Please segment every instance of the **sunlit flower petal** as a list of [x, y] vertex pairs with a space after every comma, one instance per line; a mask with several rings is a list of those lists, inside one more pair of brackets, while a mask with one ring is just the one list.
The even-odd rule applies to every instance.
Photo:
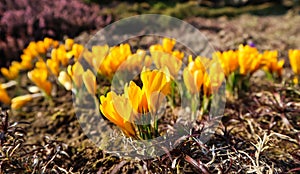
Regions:
[[109, 120], [116, 125], [121, 128], [124, 133], [129, 136], [135, 136], [135, 131], [130, 121], [131, 117], [132, 110], [130, 104], [126, 98], [122, 96], [119, 96], [113, 92], [109, 92], [106, 96], [101, 96], [100, 99], [100, 109], [103, 115]]

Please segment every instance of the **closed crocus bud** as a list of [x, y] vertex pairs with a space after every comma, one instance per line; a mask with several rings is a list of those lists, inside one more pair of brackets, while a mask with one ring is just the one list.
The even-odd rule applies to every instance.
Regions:
[[84, 84], [87, 90], [91, 95], [95, 95], [96, 91], [96, 78], [94, 74], [91, 70], [88, 69], [86, 72], [84, 72], [82, 77], [83, 79]]
[[19, 109], [25, 105], [29, 102], [33, 100], [35, 98], [41, 97], [44, 96], [40, 93], [35, 93], [37, 94], [28, 94], [20, 96], [18, 96], [12, 99], [11, 102], [11, 108], [14, 109]]
[[68, 89], [68, 91], [72, 89], [72, 82], [70, 77], [65, 71], [61, 71], [59, 74], [58, 79], [59, 82], [64, 86], [67, 91]]
[[175, 44], [176, 44], [176, 41], [174, 39], [164, 38], [162, 42], [162, 46], [165, 52], [171, 53]]
[[19, 62], [13, 61], [11, 65], [8, 69], [6, 68], [1, 68], [1, 72], [3, 76], [4, 76], [8, 79], [13, 80], [11, 79], [16, 79], [18, 77], [20, 69], [22, 68], [22, 66]]
[[10, 104], [11, 100], [11, 98], [10, 98], [2, 84], [0, 84], [0, 94], [1, 98], [0, 96], [0, 102], [7, 104]]
[[39, 52], [38, 54], [37, 48], [37, 44], [36, 43], [32, 41], [33, 42], [30, 42], [28, 46], [24, 51], [24, 53], [33, 57], [34, 57], [38, 56]]
[[82, 66], [79, 62], [77, 62], [73, 65], [69, 65], [67, 69], [67, 71], [74, 83], [77, 88], [80, 88], [82, 84], [82, 75], [84, 71], [83, 67]]
[[65, 40], [65, 46], [66, 50], [71, 50], [74, 43], [74, 40], [69, 38]]
[[29, 79], [33, 82], [42, 90], [49, 96], [50, 96], [52, 88], [52, 84], [47, 80], [48, 76], [48, 72], [47, 69], [37, 68], [27, 73]]
[[14, 109], [19, 109], [25, 105], [27, 103], [31, 101], [32, 101], [33, 98], [31, 94], [26, 94], [28, 95], [24, 95], [16, 97], [12, 99], [11, 108]]
[[296, 75], [300, 75], [300, 50], [289, 50], [289, 58], [291, 66], [293, 71]]
[[43, 40], [44, 44], [44, 45], [46, 48], [50, 48], [53, 42], [53, 39], [49, 38], [45, 37], [47, 38], [44, 38], [44, 42]]
[[38, 53], [43, 54], [45, 54], [47, 52], [47, 48], [45, 46], [43, 41], [38, 41], [36, 44], [36, 48]]
[[56, 76], [58, 76], [59, 72], [59, 62], [55, 60], [51, 59], [47, 59], [47, 62], [46, 63], [51, 72]]

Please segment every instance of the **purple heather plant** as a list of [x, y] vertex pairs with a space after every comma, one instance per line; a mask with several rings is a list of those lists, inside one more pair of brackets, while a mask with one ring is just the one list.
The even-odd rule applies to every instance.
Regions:
[[1, 59], [5, 58], [5, 61], [1, 61], [0, 66], [4, 66], [10, 60], [18, 58], [22, 50], [30, 41], [39, 40], [45, 37], [49, 37], [60, 40], [65, 36], [73, 38], [83, 31], [93, 30], [104, 26], [110, 23], [112, 19], [111, 16], [101, 15], [101, 11], [99, 6], [95, 4], [93, 5], [88, 5], [79, 0], [71, 0], [73, 1], [65, 0], [54, 1], [42, 0], [0, 0], [0, 55]]

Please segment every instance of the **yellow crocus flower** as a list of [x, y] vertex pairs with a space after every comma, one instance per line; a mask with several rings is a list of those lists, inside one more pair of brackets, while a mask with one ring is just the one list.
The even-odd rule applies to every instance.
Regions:
[[296, 75], [300, 75], [300, 50], [289, 50], [289, 58], [291, 66], [293, 71]]
[[176, 44], [176, 40], [174, 39], [167, 38], [163, 38], [162, 43], [162, 45], [159, 44], [151, 45], [149, 49], [151, 53], [152, 52], [157, 51], [162, 51], [170, 54], [176, 57], [177, 59], [182, 60], [184, 56], [184, 53], [177, 50], [173, 51], [174, 45]]
[[172, 52], [172, 56], [176, 57], [177, 59], [182, 60], [184, 57], [184, 52], [181, 52], [177, 50], [176, 50]]
[[173, 56], [162, 51], [151, 51], [151, 57], [153, 60], [158, 69], [161, 69], [165, 67], [168, 68], [169, 71], [173, 78], [177, 76], [180, 69], [182, 65], [182, 61]]
[[77, 88], [80, 88], [82, 84], [82, 75], [84, 71], [83, 67], [82, 66], [79, 62], [75, 62], [75, 64], [73, 65], [69, 65], [67, 69], [67, 71], [74, 83]]
[[47, 52], [47, 48], [45, 46], [43, 41], [39, 41], [37, 42], [36, 43], [36, 51], [40, 54], [45, 54]]
[[52, 88], [52, 84], [47, 80], [48, 76], [48, 72], [47, 69], [41, 68], [36, 68], [29, 72], [28, 71], [28, 76], [30, 80], [34, 83], [48, 95], [50, 96]]
[[11, 100], [11, 98], [10, 98], [2, 84], [0, 84], [0, 94], [1, 98], [0, 96], [0, 102], [7, 104], [10, 104]]
[[64, 45], [66, 49], [67, 50], [71, 50], [73, 46], [74, 42], [74, 40], [69, 38], [65, 40], [65, 45]]
[[59, 62], [58, 61], [51, 59], [47, 59], [46, 63], [48, 68], [50, 69], [51, 73], [52, 73], [56, 76], [60, 75], [59, 74], [59, 67], [60, 69]]
[[101, 104], [100, 105], [100, 109], [103, 115], [109, 120], [117, 126], [128, 136], [135, 137], [136, 133], [134, 128], [131, 122], [132, 112], [132, 108], [130, 105], [130, 101], [129, 103], [128, 98], [125, 98], [124, 95], [120, 96], [115, 93], [112, 91], [108, 93], [107, 93], [106, 97], [101, 95], [100, 100]]
[[284, 62], [283, 58], [282, 60], [278, 61], [278, 51], [274, 50], [276, 51], [264, 51], [264, 53], [262, 55], [262, 60], [261, 64], [264, 65], [264, 69], [272, 73], [274, 72], [281, 76], [284, 63]]
[[46, 37], [45, 39], [44, 37], [43, 43], [44, 41], [44, 45], [46, 48], [50, 48], [52, 45], [54, 41], [53, 40], [53, 39]]
[[199, 93], [204, 82], [204, 78], [206, 66], [209, 66], [209, 61], [211, 61], [207, 58], [206, 58], [198, 56], [193, 61], [192, 56], [189, 56], [189, 63], [187, 67], [185, 67], [183, 74], [183, 76], [184, 82], [187, 88], [192, 94], [196, 94]]
[[84, 83], [87, 90], [91, 95], [95, 95], [96, 93], [96, 77], [94, 73], [89, 69], [88, 70], [84, 72], [82, 76], [83, 82]]
[[8, 68], [1, 68], [1, 72], [3, 76], [4, 76], [8, 79], [13, 80], [11, 79], [16, 79], [18, 77], [19, 73], [19, 72], [22, 68], [22, 66], [19, 62], [13, 61], [10, 67]]
[[29, 55], [25, 54], [22, 54], [21, 57], [21, 65], [22, 69], [27, 70], [32, 68], [33, 67], [33, 63], [31, 62], [33, 62], [33, 58]]
[[70, 77], [65, 71], [61, 71], [59, 74], [58, 79], [59, 82], [64, 86], [67, 91], [68, 89], [68, 91], [72, 89], [72, 81]]
[[27, 95], [19, 96], [12, 99], [11, 108], [14, 109], [19, 109], [25, 105], [27, 103], [33, 100], [33, 99], [32, 95], [28, 94]]
[[75, 61], [78, 61], [80, 56], [84, 49], [84, 46], [79, 44], [75, 44], [77, 43], [73, 44], [73, 46], [71, 52], [74, 57]]
[[170, 76], [165, 72], [167, 71], [155, 70], [151, 70], [153, 71], [148, 70], [144, 70], [141, 74], [141, 80], [143, 84], [142, 91], [145, 93], [148, 104], [148, 108], [151, 113], [152, 114], [153, 114], [157, 111], [158, 107], [164, 97], [165, 98], [171, 91], [171, 80]]
[[11, 108], [14, 109], [19, 109], [29, 102], [33, 100], [34, 98], [41, 97], [42, 95], [41, 93], [37, 93], [35, 94], [28, 94], [20, 96], [18, 96], [12, 99], [11, 102]]
[[185, 86], [187, 87], [188, 91], [189, 91], [193, 94], [199, 93], [203, 82], [203, 72], [200, 70], [194, 71], [193, 73], [187, 68], [185, 68], [183, 74]]
[[217, 58], [215, 58], [211, 60], [207, 58], [198, 56], [193, 62], [191, 55], [188, 66], [184, 69], [183, 75], [183, 79], [186, 86], [189, 91], [193, 94], [198, 94], [203, 88], [203, 92], [205, 96], [209, 96], [220, 87], [221, 84], [225, 77], [221, 67], [222, 65], [219, 66]]
[[125, 62], [121, 64], [119, 68], [117, 69], [120, 71], [124, 71], [124, 70], [128, 72], [128, 71], [132, 72], [136, 72], [138, 73], [142, 71], [143, 67], [149, 67], [152, 63], [151, 57], [148, 55], [146, 55], [146, 51], [142, 50], [137, 50], [137, 52], [131, 55], [129, 55]]
[[238, 68], [238, 56], [237, 51], [229, 50], [230, 51], [220, 52], [215, 52], [213, 55], [213, 57], [218, 59], [220, 62], [223, 69], [225, 75], [228, 76], [233, 72], [237, 70]]
[[26, 49], [23, 50], [24, 54], [28, 55], [32, 57], [35, 57], [39, 55], [38, 51], [37, 50], [37, 44], [36, 43], [32, 41], [33, 42], [30, 42]]
[[124, 90], [125, 96], [126, 97], [129, 99], [131, 106], [134, 111], [134, 113], [145, 113], [149, 112], [147, 99], [145, 94], [143, 90], [132, 81], [130, 81], [129, 86], [126, 86]]
[[216, 61], [218, 60], [212, 60], [212, 61], [209, 67], [209, 73], [206, 73], [204, 79], [204, 88], [208, 88], [203, 90], [207, 92], [205, 92], [203, 93], [207, 96], [209, 96], [218, 90], [222, 83], [225, 78], [225, 75], [221, 67], [223, 65], [221, 65]]
[[88, 63], [91, 67], [100, 72], [100, 65], [104, 59], [107, 55], [109, 51], [109, 47], [108, 45], [105, 45], [101, 46], [94, 46], [92, 47], [92, 51], [87, 50], [89, 49], [84, 49], [82, 52], [83, 57]]
[[99, 67], [99, 72], [104, 75], [110, 78], [112, 77], [119, 67], [128, 57], [128, 56], [132, 55], [131, 51], [130, 46], [129, 44], [121, 44], [120, 46], [112, 47], [109, 52], [109, 53], [104, 59], [101, 63]]
[[238, 61], [240, 69], [240, 74], [244, 75], [249, 74], [251, 74], [260, 68], [261, 63], [261, 59], [262, 57], [259, 53], [257, 49], [257, 48], [246, 45], [245, 46], [241, 45], [239, 46], [238, 55]]
[[161, 46], [163, 45], [157, 44], [153, 45], [151, 45], [149, 49], [151, 51], [164, 51], [163, 47]]
[[203, 77], [203, 92], [204, 96], [210, 96], [212, 93], [211, 80], [208, 73], [205, 73]]
[[61, 44], [58, 48], [54, 49], [52, 49], [51, 55], [51, 59], [56, 60], [58, 60], [63, 66], [67, 66], [69, 63], [69, 58], [67, 57], [67, 53], [65, 47], [62, 45]]
[[176, 44], [176, 40], [167, 38], [163, 38], [162, 45], [163, 48], [165, 52], [171, 53], [173, 49], [175, 44]]

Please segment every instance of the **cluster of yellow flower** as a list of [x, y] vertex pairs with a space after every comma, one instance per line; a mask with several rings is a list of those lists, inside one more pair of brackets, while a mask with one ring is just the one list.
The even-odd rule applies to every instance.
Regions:
[[225, 75], [228, 76], [233, 72], [239, 70], [238, 74], [245, 75], [250, 75], [260, 68], [263, 67], [263, 68], [271, 73], [277, 73], [278, 76], [281, 76], [284, 63], [284, 60], [282, 60], [278, 61], [278, 52], [276, 51], [266, 51], [260, 54], [256, 47], [252, 47], [248, 45], [240, 45], [238, 49], [238, 50], [235, 51], [231, 50], [223, 52], [217, 52], [213, 54], [213, 57], [217, 57], [220, 61]]
[[193, 94], [197, 94], [202, 91], [204, 96], [208, 97], [215, 91], [219, 88], [221, 84], [224, 79], [224, 74], [220, 67], [218, 66], [218, 62], [215, 58], [215, 60], [211, 60], [207, 58], [198, 56], [193, 60], [191, 55], [190, 57], [189, 55], [189, 61], [188, 65], [184, 70], [183, 74], [184, 80], [184, 82], [188, 90]]
[[[129, 44], [123, 44], [113, 47], [107, 45], [99, 46], [93, 46], [90, 50], [85, 49], [83, 45], [77, 44], [71, 39], [66, 39], [64, 44], [46, 37], [43, 41], [31, 42], [21, 56], [21, 62], [13, 61], [9, 68], [1, 68], [1, 72], [3, 76], [10, 80], [16, 80], [19, 76], [19, 72], [27, 71], [27, 77], [39, 88], [42, 93], [33, 92], [11, 99], [5, 90], [12, 86], [10, 82], [0, 85], [0, 102], [11, 105], [12, 109], [18, 109], [31, 100], [36, 97], [45, 96], [51, 97], [53, 86], [57, 82], [67, 90], [71, 90], [76, 94], [79, 88], [83, 88], [90, 94], [94, 96], [97, 92], [97, 85], [96, 80], [97, 76], [102, 76], [111, 80], [115, 73], [121, 68], [125, 68], [131, 71], [135, 71], [142, 72], [139, 77], [141, 81], [141, 86], [132, 81], [125, 85], [122, 95], [117, 94], [113, 91], [108, 92], [107, 94], [100, 97], [100, 109], [103, 115], [122, 129], [125, 134], [144, 139], [150, 138], [154, 135], [157, 135], [157, 123], [155, 118], [159, 107], [165, 96], [172, 93], [172, 84], [174, 79], [179, 75], [183, 62], [187, 61], [187, 65], [183, 70], [183, 79], [186, 89], [193, 95], [197, 95], [201, 94], [204, 98], [210, 98], [220, 87], [225, 78], [228, 84], [234, 85], [238, 82], [229, 82], [232, 80], [237, 81], [239, 75], [240, 76], [249, 78], [256, 70], [262, 69], [281, 78], [284, 62], [284, 60], [278, 60], [278, 51], [265, 51], [261, 54], [256, 47], [252, 47], [248, 45], [240, 45], [237, 50], [231, 50], [223, 52], [214, 52], [211, 59], [198, 56], [195, 58], [188, 56], [186, 61], [184, 53], [174, 49], [176, 42], [174, 39], [163, 38], [162, 44], [153, 45], [149, 47], [150, 55], [147, 55], [145, 50], [140, 49], [133, 53]], [[300, 74], [300, 50], [290, 50], [289, 55], [290, 63], [295, 74], [294, 82], [298, 84], [298, 77]], [[134, 123], [141, 121], [150, 121], [147, 128]], [[153, 61], [156, 69], [150, 70]], [[131, 62], [126, 64], [127, 61]]]
[[[1, 68], [1, 72], [3, 76], [10, 80], [16, 80], [19, 76], [20, 71], [28, 71], [27, 77], [47, 96], [50, 96], [51, 94], [53, 83], [58, 76], [60, 71], [66, 68], [70, 63], [72, 58], [76, 60], [74, 61], [78, 61], [79, 56], [83, 50], [84, 46], [74, 43], [74, 39], [66, 39], [64, 43], [60, 44], [59, 42], [54, 40], [50, 38], [46, 38], [42, 41], [34, 42], [30, 42], [27, 48], [24, 49], [20, 62], [13, 61], [9, 68]], [[2, 87], [2, 94], [9, 97], [0, 100], [7, 104], [11, 103], [11, 107], [15, 109], [22, 107], [25, 103], [30, 101], [34, 98], [42, 95], [31, 94], [27, 94], [23, 96], [19, 96], [12, 99], [5, 93]]]
[[[100, 109], [104, 116], [123, 130], [123, 132], [129, 136], [137, 137], [137, 132], [139, 132], [139, 137], [143, 139], [151, 138], [153, 136], [157, 135], [157, 115], [158, 109], [162, 104], [163, 99], [170, 93], [170, 84], [171, 80], [169, 75], [168, 77], [163, 71], [157, 70], [148, 70], [144, 69], [141, 74], [140, 77], [143, 85], [141, 89], [136, 83], [132, 81], [124, 87], [124, 94], [118, 95], [113, 91], [107, 93], [106, 97], [101, 95], [100, 100]], [[143, 123], [141, 124], [136, 124], [136, 122]], [[147, 125], [146, 127], [143, 125]]]

